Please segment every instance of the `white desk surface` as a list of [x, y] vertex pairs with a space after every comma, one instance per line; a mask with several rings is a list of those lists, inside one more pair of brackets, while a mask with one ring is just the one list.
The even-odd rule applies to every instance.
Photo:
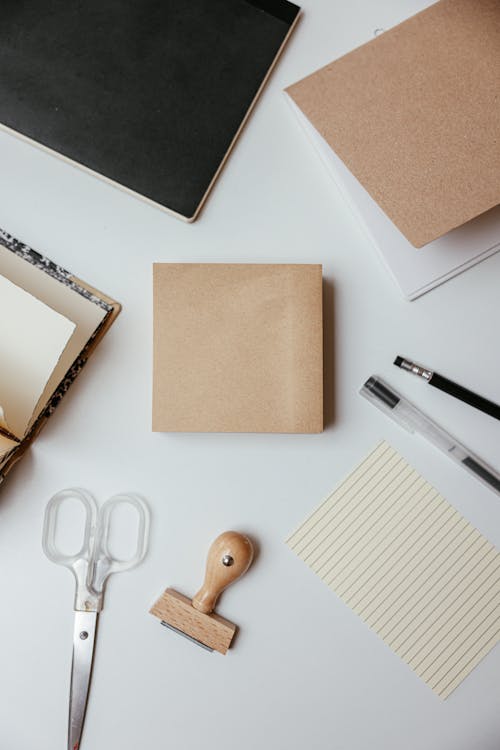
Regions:
[[[6, 482], [0, 494], [0, 634], [0, 745], [3, 750], [54, 750], [65, 747], [73, 613], [73, 582], [69, 572], [46, 561], [40, 546], [43, 511], [51, 494], [66, 486], [87, 486], [101, 499], [121, 490], [137, 490], [148, 498], [154, 516], [149, 557], [139, 569], [110, 579], [100, 625], [93, 679], [82, 750], [137, 750], [141, 748], [276, 750], [497, 750], [500, 745], [500, 647], [494, 649], [446, 702], [442, 701], [286, 547], [283, 540], [381, 437], [389, 440], [483, 533], [500, 547], [500, 498], [421, 439], [404, 432], [357, 395], [359, 386], [372, 372], [384, 376], [493, 465], [500, 466], [500, 424], [393, 368], [396, 353], [416, 358], [499, 402], [500, 253], [413, 303], [405, 302], [342, 200], [281, 95], [282, 88], [368, 39], [366, 29], [389, 26], [424, 7], [422, 0], [303, 0], [304, 16], [198, 222], [189, 226], [3, 133], [0, 137], [0, 225], [123, 303], [124, 311], [30, 452]], [[334, 420], [320, 436], [153, 434], [150, 430], [152, 331], [151, 263], [171, 261], [320, 262], [333, 297], [334, 322], [329, 325], [330, 356], [333, 360]], [[208, 543], [228, 527], [247, 531], [259, 544], [259, 556], [247, 576], [222, 596], [219, 612], [241, 626], [236, 646], [226, 657], [208, 653], [163, 629], [146, 611], [167, 584], [193, 594], [199, 584]]]

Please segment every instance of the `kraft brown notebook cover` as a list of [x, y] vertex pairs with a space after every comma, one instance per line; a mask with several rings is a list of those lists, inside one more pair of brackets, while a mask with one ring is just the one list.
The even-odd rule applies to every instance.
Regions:
[[154, 265], [154, 351], [153, 430], [171, 432], [217, 432], [316, 433], [323, 430], [322, 297], [322, 266], [307, 264], [197, 264], [160, 263]]
[[496, 0], [442, 0], [290, 87], [287, 92], [318, 131], [387, 215], [414, 246], [420, 247], [488, 210], [500, 203], [500, 101], [498, 96], [500, 76], [500, 3]]
[[39, 253], [0, 229], [0, 316], [3, 322], [0, 331], [0, 483], [24, 453], [52, 414], [89, 357], [120, 311], [118, 303], [94, 289]]

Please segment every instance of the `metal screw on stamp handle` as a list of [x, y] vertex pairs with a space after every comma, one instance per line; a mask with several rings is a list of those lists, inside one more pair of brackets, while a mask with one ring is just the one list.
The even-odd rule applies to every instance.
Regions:
[[227, 554], [223, 556], [222, 560], [222, 564], [227, 567], [228, 567], [234, 564], [234, 558], [230, 555]]

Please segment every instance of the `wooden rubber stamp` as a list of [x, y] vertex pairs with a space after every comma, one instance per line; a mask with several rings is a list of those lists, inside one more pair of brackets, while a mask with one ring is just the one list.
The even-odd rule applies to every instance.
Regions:
[[150, 610], [151, 614], [160, 619], [163, 625], [177, 632], [210, 651], [215, 650], [223, 654], [227, 652], [236, 631], [236, 625], [213, 612], [217, 600], [222, 591], [239, 578], [248, 570], [253, 558], [253, 546], [246, 536], [234, 531], [227, 531], [220, 535], [212, 544], [208, 552], [205, 579], [202, 587], [192, 600], [171, 588], [167, 588]]

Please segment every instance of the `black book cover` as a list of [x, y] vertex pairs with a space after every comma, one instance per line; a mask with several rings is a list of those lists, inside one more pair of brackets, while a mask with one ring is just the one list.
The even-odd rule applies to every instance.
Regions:
[[299, 7], [284, 0], [77, 0], [5, 0], [0, 6], [0, 123], [50, 149], [188, 219], [194, 218], [255, 98], [298, 16]]

